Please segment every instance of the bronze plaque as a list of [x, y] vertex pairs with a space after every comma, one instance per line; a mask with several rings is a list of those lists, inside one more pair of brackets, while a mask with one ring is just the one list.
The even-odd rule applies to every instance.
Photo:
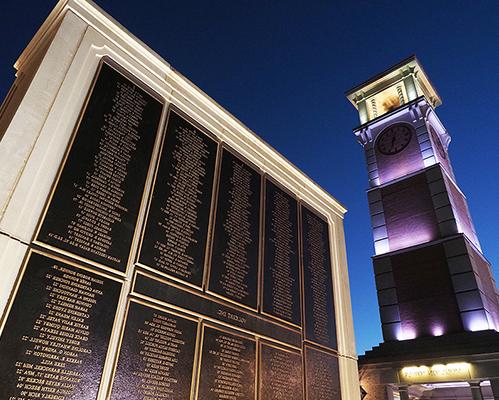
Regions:
[[121, 288], [121, 283], [38, 253], [31, 253], [21, 281], [0, 338], [0, 399], [48, 399], [67, 400], [96, 399]]
[[257, 295], [259, 248], [260, 210], [260, 192], [261, 178], [260, 174], [246, 163], [224, 149], [222, 155], [222, 161], [219, 185], [209, 284], [210, 291], [243, 305], [253, 308], [257, 307]]
[[337, 349], [337, 344], [331, 266], [329, 240], [329, 230], [328, 223], [306, 207], [301, 206], [302, 234], [302, 246], [304, 293], [305, 321], [305, 339], [333, 349]]
[[261, 343], [260, 348], [260, 395], [259, 400], [303, 400], [302, 355], [298, 352], [279, 348], [269, 344]]
[[306, 389], [306, 400], [341, 400], [341, 394], [339, 376], [339, 370], [338, 359], [335, 354], [314, 348], [310, 346], [305, 346]]
[[264, 270], [263, 277], [263, 311], [282, 320], [300, 325], [301, 321], [300, 311], [300, 285], [299, 270], [297, 200], [266, 179], [265, 192]]
[[210, 214], [214, 174], [217, 150], [217, 143], [173, 110], [170, 110], [167, 128], [148, 216], [139, 258], [140, 263], [195, 285], [201, 286], [203, 277], [208, 228]]
[[198, 399], [207, 400], [224, 400], [228, 399], [247, 400], [255, 400], [256, 342], [252, 339], [231, 333], [212, 327], [204, 326], [203, 342], [198, 394]]
[[164, 399], [183, 400], [190, 399], [198, 322], [168, 312], [164, 312], [132, 301], [129, 305], [126, 325], [112, 391], [111, 399], [124, 400]]
[[162, 103], [146, 91], [106, 63], [102, 63], [78, 127], [71, 147], [48, 207], [43, 223], [37, 236], [37, 241], [124, 272], [126, 268], [153, 147], [162, 111]]
[[219, 321], [223, 323], [268, 337], [295, 347], [300, 347], [302, 342], [301, 331], [297, 328], [284, 326], [259, 315], [249, 310], [243, 310], [227, 303], [220, 301], [194, 290], [184, 290], [184, 289], [164, 281], [149, 276], [139, 272], [136, 275], [133, 287], [133, 292], [167, 304], [175, 305], [188, 312], [193, 312]]

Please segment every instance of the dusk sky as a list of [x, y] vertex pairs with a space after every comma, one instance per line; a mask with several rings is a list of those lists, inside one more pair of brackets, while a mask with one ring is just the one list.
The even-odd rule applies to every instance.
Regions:
[[[499, 1], [283, 1], [242, 1], [97, 0], [98, 4], [126, 28], [318, 183], [348, 208], [345, 224], [351, 290], [358, 354], [382, 341], [371, 258], [374, 252], [366, 197], [367, 175], [362, 149], [351, 132], [358, 124], [358, 114], [344, 96], [345, 91], [412, 54], [416, 54], [444, 102], [436, 111], [452, 137], [450, 156], [459, 185], [466, 195], [484, 254], [493, 263], [495, 276], [499, 278], [499, 177], [499, 5]], [[0, 0], [0, 99], [4, 97], [14, 78], [13, 64], [54, 5], [54, 1]]]

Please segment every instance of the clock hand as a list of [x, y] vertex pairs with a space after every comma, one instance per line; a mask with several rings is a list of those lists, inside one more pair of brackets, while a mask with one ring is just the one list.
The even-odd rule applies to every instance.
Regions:
[[396, 139], [395, 134], [392, 138], [391, 145], [391, 149], [395, 148], [394, 147], [394, 144]]

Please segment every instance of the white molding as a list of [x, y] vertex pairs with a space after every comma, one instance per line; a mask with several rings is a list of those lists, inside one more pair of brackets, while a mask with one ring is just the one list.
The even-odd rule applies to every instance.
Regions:
[[[0, 262], [1, 268], [0, 291], [0, 322], [5, 321], [4, 314], [7, 310], [8, 302], [13, 289], [15, 286], [23, 261], [28, 249], [28, 246], [14, 239], [0, 233]], [[0, 334], [3, 327], [0, 325]]]
[[[42, 129], [53, 107], [54, 100], [60, 89], [86, 27], [74, 14], [68, 13], [60, 24], [58, 32], [53, 38], [42, 60], [36, 63], [39, 65], [26, 90], [17, 90], [11, 102], [20, 102], [16, 110], [8, 110], [8, 105], [5, 112], [14, 113], [5, 131], [0, 144], [0, 192], [0, 220], [6, 211], [14, 192], [16, 186], [22, 177], [27, 161], [31, 157]], [[1, 220], [0, 229], [3, 230], [3, 220]]]

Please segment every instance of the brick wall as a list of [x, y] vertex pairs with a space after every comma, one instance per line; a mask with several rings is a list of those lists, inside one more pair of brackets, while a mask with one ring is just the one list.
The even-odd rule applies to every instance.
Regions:
[[381, 189], [385, 222], [389, 240], [389, 245], [390, 251], [392, 251], [437, 239], [439, 235], [438, 225], [430, 192], [424, 172]]

